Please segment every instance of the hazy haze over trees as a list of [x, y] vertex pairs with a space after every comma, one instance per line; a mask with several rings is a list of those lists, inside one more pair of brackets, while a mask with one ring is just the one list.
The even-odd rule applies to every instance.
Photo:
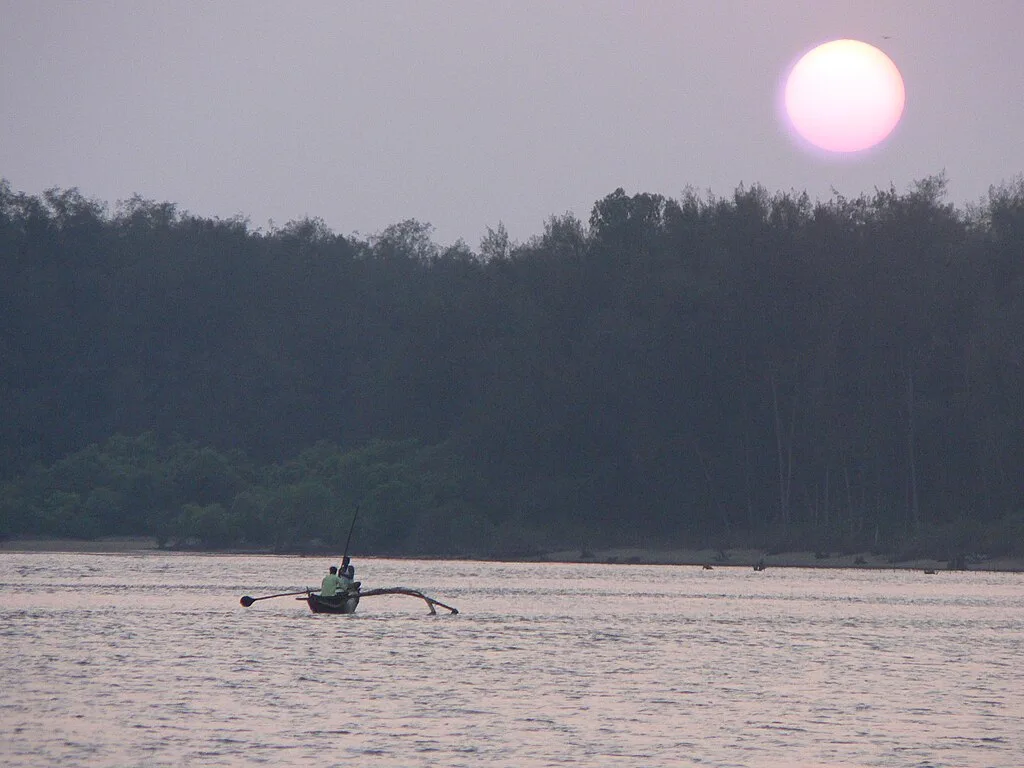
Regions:
[[315, 218], [260, 232], [243, 220], [210, 220], [137, 197], [110, 209], [73, 189], [28, 196], [0, 183], [0, 403], [0, 534], [100, 535], [147, 532], [169, 542], [289, 548], [343, 542], [352, 508], [359, 504], [362, 551], [452, 554], [515, 554], [548, 547], [679, 544], [921, 552], [943, 556], [1024, 549], [1024, 402], [1020, 388], [1024, 347], [1024, 180], [994, 189], [984, 203], [961, 210], [945, 202], [942, 178], [928, 178], [908, 189], [825, 201], [742, 186], [730, 197], [612, 193], [596, 203], [588, 221], [553, 215], [540, 235], [517, 245], [498, 224], [477, 247], [435, 244], [429, 225], [406, 220], [368, 238], [336, 235]]

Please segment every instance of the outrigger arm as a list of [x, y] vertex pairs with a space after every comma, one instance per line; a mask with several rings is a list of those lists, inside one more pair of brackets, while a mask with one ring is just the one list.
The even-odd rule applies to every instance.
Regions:
[[365, 590], [358, 593], [359, 597], [364, 597], [378, 595], [398, 594], [421, 598], [426, 602], [432, 615], [436, 615], [435, 606], [439, 606], [450, 611], [453, 615], [459, 613], [458, 609], [445, 604], [430, 597], [417, 590], [401, 587], [393, 588], [381, 588]]

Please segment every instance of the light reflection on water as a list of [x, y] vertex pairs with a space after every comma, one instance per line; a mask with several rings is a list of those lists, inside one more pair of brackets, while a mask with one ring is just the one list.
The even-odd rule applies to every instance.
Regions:
[[364, 586], [412, 586], [461, 609], [459, 616], [429, 616], [422, 602], [408, 597], [367, 597], [355, 616], [318, 616], [289, 596], [241, 608], [238, 598], [298, 590], [318, 583], [327, 560], [292, 557], [41, 554], [0, 554], [0, 763], [9, 766], [218, 766], [267, 765], [482, 766], [1024, 766], [1024, 575], [841, 570], [717, 568], [356, 560]]

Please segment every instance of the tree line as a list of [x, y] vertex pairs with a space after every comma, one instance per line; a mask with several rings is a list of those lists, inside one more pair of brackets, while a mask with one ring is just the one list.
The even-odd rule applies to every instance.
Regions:
[[263, 231], [243, 219], [208, 219], [136, 197], [110, 207], [71, 188], [27, 196], [0, 182], [0, 401], [0, 534], [104, 535], [139, 532], [202, 546], [270, 546], [287, 551], [314, 541], [335, 545], [359, 504], [365, 545], [377, 551], [416, 554], [495, 554], [616, 544], [734, 546], [947, 555], [1024, 552], [1021, 464], [1024, 459], [1024, 404], [1019, 385], [1024, 354], [1024, 179], [995, 188], [975, 206], [948, 204], [942, 176], [909, 187], [814, 202], [806, 195], [742, 187], [726, 198], [686, 191], [678, 198], [617, 190], [595, 203], [588, 221], [558, 214], [525, 243], [512, 242], [500, 223], [474, 247], [434, 243], [429, 225], [406, 220], [370, 237], [338, 235], [314, 218]]

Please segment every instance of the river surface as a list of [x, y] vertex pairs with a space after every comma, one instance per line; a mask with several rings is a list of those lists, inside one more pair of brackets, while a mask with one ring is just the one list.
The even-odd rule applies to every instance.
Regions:
[[0, 765], [7, 766], [583, 766], [863, 766], [951, 768], [1024, 766], [1024, 574], [873, 570], [701, 568], [673, 566], [524, 564], [355, 559], [363, 588], [407, 585], [461, 609], [460, 615], [430, 615], [422, 601], [401, 595], [365, 598], [354, 616], [315, 615], [291, 596], [260, 601], [245, 609], [238, 598], [292, 591], [317, 584], [329, 562], [321, 558], [246, 556], [0, 553]]

